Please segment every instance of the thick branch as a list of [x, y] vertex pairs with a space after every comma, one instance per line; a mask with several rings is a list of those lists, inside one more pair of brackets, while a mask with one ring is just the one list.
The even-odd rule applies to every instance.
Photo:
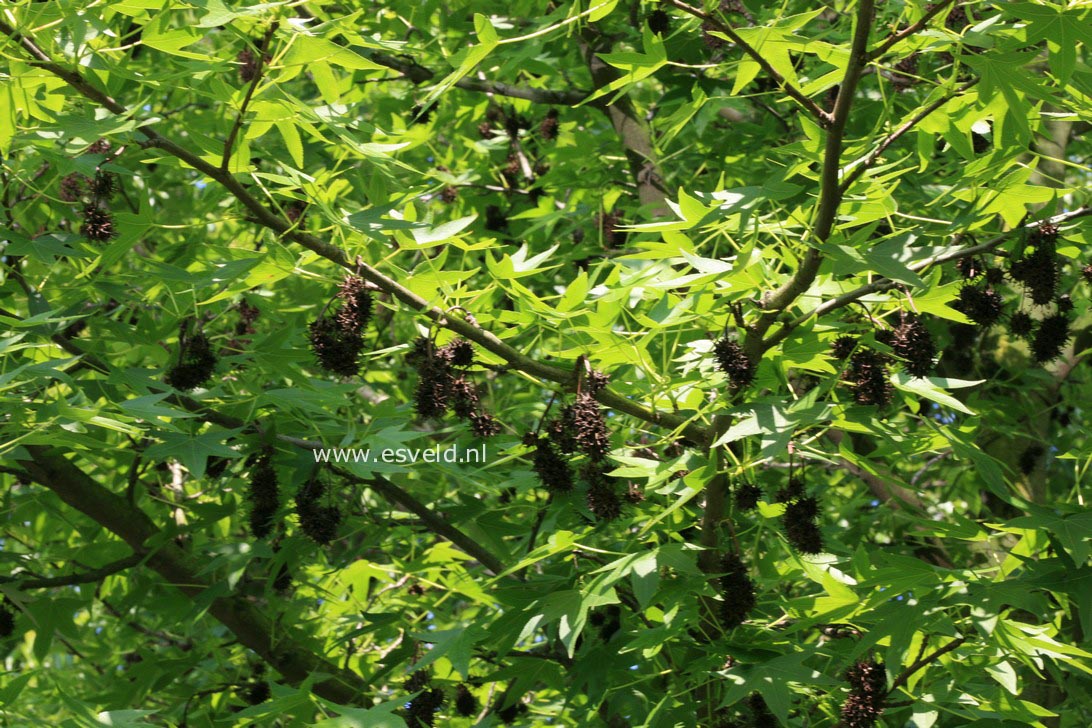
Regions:
[[0, 577], [0, 583], [12, 583], [23, 589], [51, 588], [98, 582], [107, 577], [140, 564], [144, 557], [140, 554], [135, 553], [129, 556], [110, 563], [96, 569], [63, 576], [44, 578]]
[[[867, 62], [867, 43], [873, 20], [874, 4], [872, 0], [862, 0], [859, 5], [850, 54], [827, 132], [821, 174], [821, 184], [818, 205], [811, 235], [818, 242], [825, 242], [831, 234], [843, 195], [839, 182], [844, 133], [857, 86]], [[754, 325], [746, 341], [749, 356], [754, 360], [761, 356], [761, 337], [774, 322], [778, 315], [809, 288], [817, 276], [822, 259], [818, 248], [810, 246], [797, 270], [784, 285], [764, 297], [762, 304], [766, 311]]]
[[[339, 265], [358, 274], [398, 300], [428, 317], [435, 325], [445, 327], [474, 342], [506, 361], [509, 367], [566, 387], [576, 386], [572, 369], [545, 364], [521, 353], [492, 334], [458, 317], [450, 317], [443, 311], [366, 263], [351, 261], [340, 248], [300, 230], [262, 204], [231, 174], [160, 134], [150, 125], [142, 125], [139, 131], [147, 137], [147, 146], [154, 146], [174, 156], [223, 186], [251, 213], [255, 222]], [[6, 23], [0, 20], [0, 31], [17, 41], [34, 59], [33, 64], [60, 77], [81, 94], [115, 114], [128, 116], [128, 112], [124, 106], [90, 84], [79, 74], [53, 63], [41, 49]], [[595, 396], [604, 405], [652, 424], [678, 430], [687, 438], [697, 443], [709, 443], [709, 432], [707, 428], [674, 414], [655, 411], [604, 388]]]
[[[147, 564], [168, 582], [192, 598], [215, 586], [199, 575], [205, 566], [161, 533], [144, 512], [129, 505], [125, 498], [102, 487], [71, 462], [44, 446], [27, 445], [31, 459], [21, 463], [34, 480], [55, 492], [65, 503], [86, 515], [122, 539], [137, 553], [147, 557]], [[274, 626], [269, 618], [243, 597], [233, 595], [214, 598], [209, 609], [210, 613], [236, 635], [241, 643], [250, 648], [281, 673], [289, 684], [298, 684], [318, 672], [329, 676], [314, 684], [314, 692], [327, 699], [344, 704], [360, 704], [370, 687], [358, 676], [323, 659]]]
[[769, 77], [781, 87], [785, 93], [796, 101], [802, 106], [824, 126], [828, 125], [832, 120], [831, 116], [780, 74], [773, 67], [755, 48], [748, 43], [729, 25], [713, 15], [679, 0], [666, 0], [666, 4], [671, 5], [710, 24], [712, 28], [726, 36], [757, 63]]

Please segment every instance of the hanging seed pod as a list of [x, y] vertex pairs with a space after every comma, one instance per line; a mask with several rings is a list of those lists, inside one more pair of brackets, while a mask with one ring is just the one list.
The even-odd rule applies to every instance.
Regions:
[[328, 486], [316, 475], [302, 485], [295, 498], [296, 511], [302, 532], [318, 544], [324, 546], [333, 541], [337, 536], [337, 531], [341, 521], [341, 512], [335, 507], [321, 504], [321, 500], [326, 494]]
[[753, 483], [745, 483], [736, 490], [734, 495], [736, 507], [741, 510], [748, 511], [756, 508], [758, 503], [762, 496], [762, 489]]
[[535, 448], [532, 454], [532, 467], [542, 485], [551, 492], [558, 493], [570, 492], [574, 487], [572, 470], [568, 462], [558, 453], [553, 444], [548, 438], [538, 436], [533, 433], [528, 433], [524, 438], [524, 444]]
[[456, 686], [454, 706], [455, 705], [456, 712], [461, 716], [466, 717], [472, 717], [478, 712], [478, 701], [468, 687], [465, 684], [461, 683]]
[[1018, 466], [1021, 472], [1025, 475], [1030, 475], [1035, 468], [1040, 459], [1045, 455], [1045, 450], [1041, 445], [1033, 444], [1024, 450], [1018, 458]]
[[570, 409], [573, 434], [577, 447], [595, 461], [603, 460], [610, 449], [610, 434], [604, 419], [601, 408], [591, 393], [584, 391], [578, 393]]
[[875, 405], [882, 408], [889, 403], [892, 392], [892, 386], [888, 378], [886, 367], [881, 356], [870, 350], [862, 350], [855, 353], [850, 360], [849, 377], [854, 386], [854, 398], [858, 404], [867, 405]]
[[846, 672], [846, 678], [850, 685], [850, 694], [841, 709], [841, 725], [847, 728], [872, 728], [883, 711], [886, 695], [886, 676], [883, 664], [869, 660], [858, 662]]
[[4, 600], [0, 605], [0, 638], [6, 638], [11, 636], [15, 630], [15, 614], [11, 609], [5, 596]]
[[582, 469], [581, 475], [588, 484], [587, 500], [588, 508], [599, 520], [612, 520], [620, 516], [622, 511], [622, 501], [615, 487], [615, 479], [606, 474], [606, 468], [600, 463], [590, 462]]
[[1034, 330], [1034, 321], [1030, 315], [1024, 311], [1017, 311], [1010, 316], [1009, 321], [1009, 330], [1015, 336], [1022, 338], [1027, 338]]
[[857, 337], [848, 335], [844, 335], [836, 338], [831, 345], [831, 355], [838, 360], [845, 360], [850, 356], [856, 347], [857, 343]]
[[984, 327], [989, 327], [998, 321], [1002, 313], [1002, 298], [995, 290], [970, 285], [966, 285], [960, 291], [959, 300], [951, 306], [961, 312], [977, 324]]
[[309, 324], [309, 338], [312, 350], [320, 367], [334, 374], [345, 377], [355, 376], [359, 371], [359, 359], [365, 347], [365, 342], [360, 334], [346, 331], [338, 321], [336, 315], [325, 314]]
[[1031, 347], [1035, 361], [1039, 363], [1049, 362], [1059, 357], [1064, 349], [1070, 335], [1068, 318], [1063, 313], [1056, 313], [1042, 319], [1033, 339]]
[[361, 334], [366, 328], [371, 318], [374, 305], [372, 294], [366, 286], [364, 279], [354, 275], [347, 275], [339, 287], [338, 297], [341, 301], [341, 305], [335, 316], [337, 322], [341, 329], [349, 336]]
[[754, 365], [739, 344], [726, 338], [721, 338], [714, 343], [713, 354], [718, 368], [727, 375], [732, 388], [736, 390], [745, 388], [753, 381], [754, 373]]
[[273, 449], [265, 446], [251, 469], [248, 496], [251, 508], [250, 515], [251, 532], [258, 539], [264, 538], [271, 533], [279, 506], [279, 486], [276, 472], [272, 463]]
[[551, 108], [541, 122], [539, 126], [539, 136], [542, 140], [549, 141], [556, 139], [559, 128], [559, 112], [555, 109]]
[[181, 323], [179, 341], [180, 354], [177, 363], [169, 369], [164, 378], [165, 383], [181, 391], [190, 391], [204, 384], [213, 374], [218, 360], [207, 337], [200, 331], [187, 335], [189, 320]]
[[97, 242], [107, 242], [118, 234], [111, 213], [104, 206], [96, 203], [86, 205], [83, 211], [83, 223], [81, 227], [81, 234], [90, 241]]
[[65, 202], [77, 202], [83, 197], [90, 181], [86, 176], [75, 172], [67, 175], [61, 179], [60, 183], [58, 197]]
[[656, 9], [649, 14], [646, 21], [649, 29], [655, 34], [661, 36], [665, 36], [670, 32], [671, 16], [662, 9]]
[[250, 705], [258, 705], [267, 701], [271, 696], [271, 688], [269, 683], [264, 680], [253, 680], [247, 684], [245, 689], [242, 694], [243, 700]]
[[957, 264], [957, 268], [964, 279], [972, 280], [985, 273], [985, 268], [979, 258], [975, 257], [961, 258]]
[[892, 348], [896, 356], [903, 360], [905, 370], [913, 377], [926, 377], [932, 372], [936, 355], [936, 347], [930, 333], [918, 316], [902, 312], [891, 343]]
[[737, 553], [725, 554], [722, 564], [723, 575], [719, 579], [723, 600], [720, 607], [720, 619], [723, 629], [727, 631], [735, 628], [744, 622], [757, 603], [754, 584], [748, 575], [746, 566]]
[[812, 497], [803, 497], [787, 506], [783, 519], [786, 536], [791, 546], [800, 553], [812, 555], [821, 553], [823, 549], [822, 534], [815, 520], [818, 515], [818, 501]]

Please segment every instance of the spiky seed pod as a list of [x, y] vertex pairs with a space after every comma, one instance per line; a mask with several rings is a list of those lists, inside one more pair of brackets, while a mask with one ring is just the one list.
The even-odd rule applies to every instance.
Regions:
[[588, 391], [578, 393], [571, 407], [571, 418], [574, 437], [578, 448], [592, 459], [597, 461], [602, 460], [610, 449], [610, 433], [605, 422], [601, 408], [593, 396]]
[[815, 498], [805, 497], [791, 503], [787, 506], [783, 519], [786, 536], [791, 546], [801, 554], [817, 554], [823, 552], [823, 545], [822, 534], [815, 521], [818, 511], [818, 504]]
[[1055, 313], [1041, 320], [1032, 342], [1031, 349], [1036, 362], [1045, 363], [1053, 360], [1060, 356], [1070, 336], [1068, 317], [1062, 313]]
[[1081, 274], [1085, 281], [1092, 284], [1092, 263], [1090, 263], [1085, 266], [1081, 269]]
[[970, 280], [976, 278], [984, 272], [982, 262], [976, 257], [961, 258], [957, 263], [957, 269], [963, 278]]
[[239, 317], [239, 321], [235, 329], [236, 335], [247, 335], [255, 333], [254, 323], [260, 316], [260, 310], [244, 299], [238, 305], [237, 310]]
[[804, 482], [801, 478], [795, 477], [791, 477], [785, 485], [775, 495], [775, 502], [782, 503], [787, 503], [806, 496], [806, 487]]
[[416, 411], [421, 418], [437, 418], [443, 416], [450, 405], [455, 389], [456, 381], [448, 358], [438, 351], [434, 355], [417, 364], [418, 380], [414, 397]]
[[591, 371], [587, 376], [585, 380], [585, 389], [592, 395], [596, 395], [609, 384], [609, 375], [598, 371]]
[[500, 207], [493, 205], [486, 206], [484, 221], [485, 229], [497, 232], [506, 232], [508, 229], [508, 220], [507, 215]]
[[307, 536], [321, 546], [327, 545], [337, 538], [337, 533], [342, 517], [341, 513], [336, 507], [313, 504], [302, 508], [298, 504], [297, 512], [301, 529]]
[[990, 267], [985, 270], [986, 283], [990, 286], [997, 286], [1003, 283], [1005, 274], [1003, 269], [998, 267]]
[[108, 172], [98, 171], [95, 175], [91, 182], [90, 188], [91, 194], [97, 200], [101, 202], [109, 201], [116, 189], [117, 183], [116, 175]]
[[244, 83], [250, 83], [257, 76], [259, 69], [259, 63], [258, 56], [252, 52], [249, 48], [245, 48], [237, 54], [236, 59], [240, 65], [238, 69], [240, 80]]
[[462, 338], [457, 338], [441, 348], [445, 354], [441, 354], [448, 358], [452, 366], [463, 368], [471, 366], [474, 362], [474, 353], [473, 346], [470, 341]]
[[661, 36], [667, 35], [670, 31], [671, 17], [668, 13], [661, 9], [656, 9], [649, 14], [646, 21], [649, 28], [654, 34]]
[[251, 507], [250, 519], [251, 531], [256, 538], [265, 538], [272, 530], [275, 516], [279, 508], [279, 486], [276, 472], [272, 464], [273, 448], [265, 447], [251, 469], [248, 495]]
[[59, 187], [59, 198], [65, 202], [75, 202], [80, 200], [84, 194], [90, 181], [86, 176], [79, 173], [74, 172], [67, 175], [61, 179]]
[[736, 490], [734, 495], [736, 508], [745, 511], [753, 510], [757, 505], [762, 496], [762, 489], [753, 483], [745, 483]]
[[1024, 450], [1018, 458], [1018, 466], [1024, 475], [1030, 475], [1035, 468], [1039, 460], [1045, 454], [1045, 450], [1040, 444], [1033, 444]]
[[611, 249], [620, 247], [624, 245], [627, 237], [626, 233], [619, 228], [622, 223], [622, 215], [618, 212], [611, 212], [597, 215], [598, 225], [604, 247]]
[[610, 484], [608, 480], [600, 480], [590, 485], [587, 494], [587, 504], [590, 511], [599, 519], [607, 521], [612, 520], [620, 516], [622, 512], [622, 501], [617, 492]]
[[263, 680], [256, 680], [248, 683], [242, 695], [243, 700], [250, 705], [257, 705], [266, 702], [271, 697], [271, 688], [268, 682]]
[[903, 360], [905, 370], [913, 377], [925, 377], [933, 370], [936, 348], [932, 336], [919, 317], [902, 311], [891, 345], [896, 356]]
[[857, 338], [849, 335], [843, 335], [836, 338], [831, 345], [831, 352], [832, 356], [839, 360], [844, 360], [851, 355], [857, 344]]
[[1058, 226], [1048, 221], [1043, 221], [1028, 233], [1028, 242], [1036, 247], [1045, 244], [1054, 244], [1058, 238], [1059, 232]]
[[559, 112], [555, 109], [551, 108], [541, 122], [539, 126], [539, 137], [544, 140], [549, 141], [556, 139], [559, 127]]
[[841, 709], [841, 726], [848, 728], [872, 728], [883, 711], [886, 694], [886, 677], [883, 664], [870, 661], [861, 661], [847, 671], [846, 678], [851, 687], [850, 694]]
[[117, 233], [111, 213], [103, 206], [96, 203], [86, 205], [83, 212], [84, 219], [81, 229], [81, 234], [89, 240], [97, 242], [105, 242], [115, 237]]
[[532, 455], [532, 467], [543, 486], [553, 493], [564, 493], [573, 490], [573, 473], [568, 461], [559, 454], [550, 440], [544, 437], [536, 437], [531, 433], [529, 442], [535, 449]]
[[548, 423], [546, 430], [550, 440], [562, 453], [571, 454], [576, 451], [577, 445], [571, 405], [564, 407], [558, 417]]
[[112, 147], [111, 143], [108, 139], [100, 138], [86, 149], [84, 153], [86, 154], [99, 155], [106, 155]]
[[359, 358], [365, 347], [365, 343], [359, 332], [355, 334], [347, 331], [338, 321], [336, 315], [325, 314], [309, 324], [309, 338], [312, 350], [320, 367], [332, 373], [345, 377], [355, 376], [359, 370]]
[[863, 350], [855, 353], [850, 360], [849, 373], [850, 379], [854, 386], [854, 398], [858, 404], [884, 407], [889, 403], [892, 391], [892, 386], [888, 378], [886, 367], [881, 356], [870, 350]]
[[15, 629], [15, 614], [10, 608], [6, 601], [0, 605], [0, 638], [7, 638], [13, 634]]
[[461, 683], [456, 686], [455, 693], [454, 707], [458, 715], [465, 717], [470, 717], [475, 715], [478, 710], [478, 701], [468, 687], [465, 684]]
[[733, 389], [742, 389], [750, 385], [754, 377], [754, 365], [739, 344], [726, 338], [715, 341], [713, 348], [713, 354], [718, 368], [726, 374]]
[[451, 407], [455, 414], [462, 419], [469, 419], [480, 410], [480, 397], [476, 387], [465, 376], [461, 375], [452, 379], [450, 390]]
[[1041, 242], [1032, 252], [1023, 259], [1019, 278], [1024, 284], [1033, 302], [1037, 305], [1045, 305], [1049, 303], [1055, 298], [1058, 280], [1058, 265], [1053, 243]]
[[513, 724], [519, 717], [519, 716], [528, 712], [528, 707], [523, 702], [517, 702], [506, 707], [498, 709], [494, 708], [496, 715], [504, 724], [509, 725]]
[[201, 332], [180, 338], [180, 359], [166, 374], [164, 379], [165, 383], [181, 391], [189, 391], [202, 385], [213, 375], [217, 362], [217, 358], [207, 337]]
[[724, 630], [731, 630], [743, 623], [756, 605], [755, 585], [748, 575], [746, 566], [737, 553], [725, 554], [722, 564], [723, 575], [718, 579], [723, 599], [720, 608], [720, 621]]
[[1029, 336], [1034, 330], [1034, 321], [1030, 315], [1024, 311], [1017, 311], [1010, 316], [1009, 321], [1009, 330], [1015, 336], [1025, 338]]
[[995, 291], [989, 288], [970, 285], [965, 285], [960, 291], [958, 300], [952, 307], [957, 309], [977, 324], [984, 327], [989, 327], [996, 323], [1002, 314], [1002, 297]]
[[445, 186], [440, 193], [440, 200], [447, 204], [453, 204], [458, 198], [458, 189], [453, 186]]
[[1063, 313], [1068, 313], [1074, 310], [1074, 305], [1072, 298], [1069, 294], [1064, 294], [1059, 296], [1056, 302], [1058, 312]]
[[291, 224], [298, 227], [303, 227], [306, 215], [307, 203], [299, 200], [291, 200], [283, 206], [283, 210], [286, 217]]
[[470, 428], [472, 433], [477, 437], [482, 438], [486, 438], [494, 436], [500, 433], [502, 428], [500, 423], [490, 414], [483, 412], [478, 412], [470, 417]]
[[292, 574], [287, 565], [288, 564], [281, 564], [273, 579], [272, 586], [275, 592], [282, 594], [287, 592], [291, 589], [292, 583]]
[[336, 314], [336, 322], [348, 336], [359, 335], [366, 329], [372, 315], [374, 304], [373, 297], [363, 278], [353, 275], [347, 275], [339, 286], [338, 297], [341, 301], [341, 305]]

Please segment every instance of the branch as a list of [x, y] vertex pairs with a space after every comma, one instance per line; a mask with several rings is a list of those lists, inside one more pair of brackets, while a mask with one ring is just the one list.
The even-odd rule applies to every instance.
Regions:
[[887, 694], [891, 695], [900, 687], [905, 684], [915, 673], [938, 659], [943, 655], [956, 649], [967, 641], [967, 637], [960, 637], [953, 640], [944, 646], [938, 649], [929, 655], [919, 659], [906, 668], [902, 673], [895, 678], [890, 689]]
[[893, 143], [915, 127], [919, 123], [935, 111], [948, 102], [976, 85], [980, 79], [976, 78], [962, 85], [954, 91], [939, 98], [921, 109], [909, 119], [883, 139], [872, 151], [861, 160], [860, 164], [846, 175], [840, 185], [840, 193], [844, 194], [855, 181], [876, 162]]
[[247, 90], [224, 145], [223, 155], [220, 168], [227, 171], [235, 141], [254, 93], [264, 75], [266, 55], [273, 35], [278, 27], [278, 22], [274, 21], [267, 30], [260, 47], [253, 78]]
[[[526, 100], [536, 103], [572, 106], [580, 104], [587, 97], [588, 92], [576, 90], [557, 90], [522, 87], [505, 83], [464, 77], [455, 83], [455, 87], [474, 92], [490, 93], [501, 96]], [[416, 84], [428, 82], [436, 76], [435, 72], [412, 59], [403, 59], [378, 52], [373, 52], [367, 55], [374, 62], [402, 73], [407, 79]]]
[[[492, 334], [459, 317], [450, 317], [442, 310], [366, 263], [351, 261], [341, 249], [299, 229], [263, 205], [232, 174], [209, 163], [184, 147], [158, 133], [149, 123], [138, 129], [147, 139], [145, 145], [163, 150], [219, 183], [252, 213], [254, 222], [364, 278], [406, 305], [428, 317], [435, 325], [446, 328], [474, 342], [506, 361], [509, 367], [568, 388], [576, 385], [574, 373], [570, 368], [545, 364], [521, 353]], [[604, 387], [596, 395], [597, 400], [608, 407], [655, 425], [677, 430], [695, 443], [708, 443], [710, 434], [708, 429], [681, 416], [645, 407]], [[115, 114], [128, 117], [129, 112], [123, 105], [91, 85], [78, 73], [64, 68], [55, 63], [31, 41], [0, 19], [0, 31], [19, 42], [35, 60], [30, 63], [60, 77], [79, 93]]]
[[21, 589], [27, 589], [50, 588], [98, 582], [107, 577], [137, 565], [143, 561], [144, 556], [138, 553], [134, 554], [89, 571], [67, 575], [47, 578], [25, 579], [17, 576], [7, 577], [0, 577], [0, 584], [8, 583], [14, 584]]
[[714, 29], [726, 36], [756, 62], [787, 94], [801, 105], [825, 127], [833, 121], [831, 116], [774, 69], [772, 65], [752, 46], [748, 43], [729, 25], [714, 15], [679, 0], [665, 0], [665, 4], [671, 5], [710, 24]]
[[[884, 278], [880, 278], [870, 283], [822, 303], [811, 311], [801, 315], [786, 324], [774, 334], [762, 342], [762, 349], [766, 350], [787, 338], [790, 332], [810, 319], [848, 305], [869, 294], [886, 290], [899, 284], [895, 281]], [[932, 266], [955, 260], [974, 256], [991, 250], [1001, 244], [1012, 235], [1025, 229], [1036, 227], [1042, 220], [998, 235], [986, 242], [965, 248], [936, 255], [907, 266], [910, 271], [921, 272]], [[1045, 221], [1055, 224], [1059, 224], [1092, 214], [1092, 206], [1088, 206], [1047, 218]]]
[[[91, 479], [85, 472], [63, 457], [40, 445], [25, 445], [30, 459], [21, 463], [34, 480], [53, 491], [62, 500], [122, 539], [169, 583], [188, 596], [196, 598], [216, 585], [199, 576], [207, 566], [165, 537], [142, 510], [130, 506], [125, 498], [108, 490]], [[281, 673], [290, 684], [298, 685], [317, 672], [328, 676], [314, 684], [314, 693], [341, 704], [360, 704], [367, 700], [369, 686], [357, 674], [342, 669], [320, 657], [287, 634], [243, 596], [231, 595], [214, 598], [208, 610], [244, 644]]]
[[[821, 187], [812, 236], [819, 242], [825, 242], [830, 236], [843, 195], [839, 182], [840, 162], [845, 130], [857, 86], [867, 62], [867, 44], [874, 13], [874, 0], [860, 0], [850, 55], [828, 127], [821, 173]], [[809, 247], [797, 270], [787, 282], [763, 298], [762, 307], [766, 311], [753, 326], [745, 342], [748, 354], [755, 362], [762, 354], [762, 336], [775, 321], [778, 315], [809, 288], [817, 276], [822, 259], [818, 247]]]
[[919, 21], [904, 29], [891, 35], [877, 47], [868, 53], [868, 61], [874, 60], [883, 55], [898, 43], [922, 30], [929, 22], [933, 18], [954, 2], [954, 0], [941, 0], [930, 7]]

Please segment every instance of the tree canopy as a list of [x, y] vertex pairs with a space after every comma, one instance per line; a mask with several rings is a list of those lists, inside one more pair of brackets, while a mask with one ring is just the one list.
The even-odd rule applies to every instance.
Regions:
[[593, 0], [230, 3], [224, 0], [13, 0], [0, 7], [0, 322], [0, 656], [0, 722], [13, 726], [742, 726], [1090, 726], [1092, 575], [1088, 498], [1092, 265], [1089, 187], [1092, 9], [1079, 2]]

